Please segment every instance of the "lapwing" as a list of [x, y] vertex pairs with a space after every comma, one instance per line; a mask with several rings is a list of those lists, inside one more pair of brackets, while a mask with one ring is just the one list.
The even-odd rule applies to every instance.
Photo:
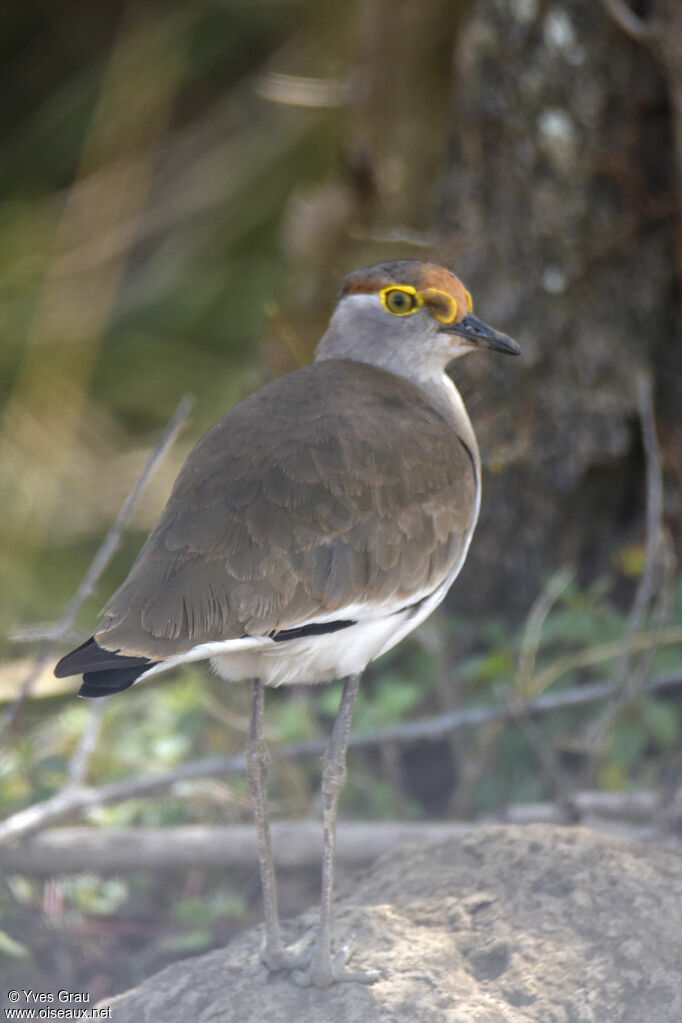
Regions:
[[[106, 697], [178, 665], [207, 659], [215, 673], [227, 681], [251, 680], [251, 712], [246, 764], [256, 823], [266, 922], [262, 959], [270, 970], [290, 969], [297, 984], [324, 987], [341, 980], [370, 982], [376, 975], [348, 969], [346, 949], [332, 956], [330, 934], [336, 811], [343, 783], [353, 708], [364, 668], [414, 630], [442, 601], [464, 563], [478, 517], [481, 497], [481, 467], [477, 443], [464, 403], [446, 368], [459, 356], [484, 349], [518, 356], [520, 346], [474, 316], [472, 297], [455, 274], [432, 263], [400, 259], [353, 272], [343, 282], [338, 304], [311, 364], [261, 388], [232, 409], [200, 440], [185, 462], [162, 513], [126, 579], [107, 604], [94, 636], [59, 662], [54, 672], [60, 677], [83, 674], [80, 696]], [[280, 932], [266, 801], [268, 755], [263, 738], [264, 687], [330, 681], [344, 678], [340, 707], [323, 762], [323, 856], [320, 922], [312, 948], [305, 951], [285, 949]]]

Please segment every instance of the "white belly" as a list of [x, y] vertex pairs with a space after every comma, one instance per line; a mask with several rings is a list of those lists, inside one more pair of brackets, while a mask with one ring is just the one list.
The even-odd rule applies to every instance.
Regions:
[[[201, 644], [186, 652], [159, 663], [140, 676], [140, 680], [187, 662], [209, 659], [213, 670], [224, 680], [233, 681], [260, 678], [269, 686], [326, 682], [362, 672], [369, 662], [389, 650], [419, 625], [440, 604], [459, 571], [466, 555], [466, 548], [461, 558], [438, 588], [424, 598], [418, 605], [395, 611], [388, 609], [362, 617], [361, 608], [356, 605], [352, 610], [357, 613], [359, 620], [352, 625], [336, 631], [275, 642], [270, 637], [254, 637]], [[345, 617], [339, 612], [337, 618]]]
[[293, 684], [325, 682], [362, 672], [368, 663], [396, 641], [393, 637], [396, 627], [395, 617], [354, 624], [338, 631], [277, 642], [270, 640], [256, 649], [237, 652], [227, 651], [211, 658], [211, 667], [221, 678], [232, 681], [257, 677], [270, 686]]

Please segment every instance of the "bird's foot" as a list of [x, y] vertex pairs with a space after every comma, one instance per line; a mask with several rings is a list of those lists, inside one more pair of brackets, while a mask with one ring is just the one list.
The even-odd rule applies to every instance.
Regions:
[[308, 967], [311, 962], [312, 955], [311, 950], [316, 928], [311, 928], [296, 943], [286, 947], [281, 940], [270, 942], [265, 938], [260, 951], [260, 961], [272, 972], [297, 970]]
[[346, 965], [351, 956], [355, 935], [351, 935], [342, 948], [333, 956], [326, 949], [323, 953], [319, 949], [315, 949], [306, 969], [295, 969], [292, 973], [292, 979], [298, 987], [309, 987], [326, 988], [338, 982], [347, 982], [365, 984], [372, 984], [379, 980], [381, 975], [378, 971], [356, 971], [348, 969]]

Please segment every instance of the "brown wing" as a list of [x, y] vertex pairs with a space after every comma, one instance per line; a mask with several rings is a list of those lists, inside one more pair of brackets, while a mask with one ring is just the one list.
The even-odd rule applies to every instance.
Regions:
[[231, 410], [197, 445], [182, 468], [161, 518], [142, 549], [128, 577], [106, 607], [96, 637], [101, 646], [134, 655], [156, 658], [184, 652], [198, 643], [269, 634], [338, 611], [360, 599], [369, 604], [406, 599], [420, 589], [437, 585], [458, 557], [473, 515], [476, 482], [471, 456], [446, 421], [415, 384], [369, 365], [343, 360], [321, 361], [264, 387]]

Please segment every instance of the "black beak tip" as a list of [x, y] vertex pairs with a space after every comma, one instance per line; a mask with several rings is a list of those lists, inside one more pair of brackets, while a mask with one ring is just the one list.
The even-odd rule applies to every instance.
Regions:
[[495, 330], [480, 320], [472, 314], [468, 314], [459, 323], [444, 328], [448, 333], [457, 335], [477, 346], [501, 353], [518, 356], [522, 354], [522, 349], [518, 343], [506, 335]]

